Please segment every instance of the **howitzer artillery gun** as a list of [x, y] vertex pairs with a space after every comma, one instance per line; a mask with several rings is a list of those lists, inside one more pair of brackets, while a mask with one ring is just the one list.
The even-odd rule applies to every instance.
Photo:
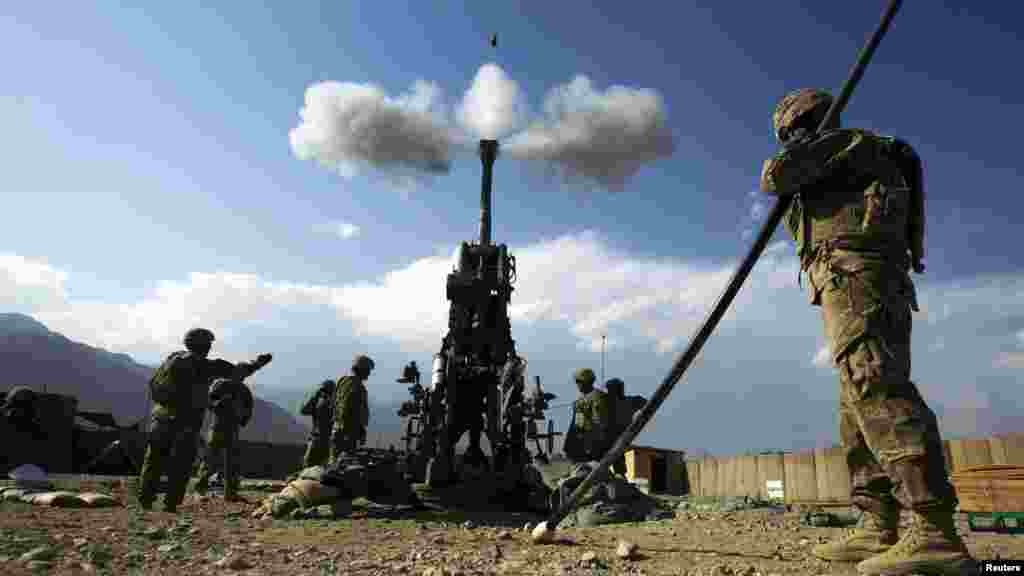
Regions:
[[[535, 439], [540, 458], [545, 458], [539, 444], [540, 438], [548, 438], [549, 452], [555, 433], [539, 434], [535, 420], [542, 420], [553, 394], [543, 393], [538, 377], [532, 390], [526, 391], [525, 377], [526, 361], [517, 354], [511, 331], [508, 309], [516, 276], [515, 259], [504, 244], [496, 245], [491, 242], [491, 204], [492, 170], [499, 148], [496, 140], [480, 140], [479, 151], [483, 167], [479, 242], [463, 242], [457, 250], [454, 270], [446, 278], [446, 296], [450, 303], [448, 328], [439, 353], [434, 356], [429, 384], [425, 387], [420, 384], [420, 374], [414, 363], [405, 367], [399, 382], [410, 383], [411, 400], [404, 403], [398, 415], [407, 418], [405, 442], [409, 460], [408, 468], [416, 481], [439, 487], [449, 483], [458, 475], [454, 447], [466, 431], [470, 436], [464, 462], [485, 466], [500, 479], [501, 484], [510, 488], [518, 482], [530, 459], [527, 440]], [[484, 454], [479, 444], [485, 433], [492, 452], [489, 459]]]

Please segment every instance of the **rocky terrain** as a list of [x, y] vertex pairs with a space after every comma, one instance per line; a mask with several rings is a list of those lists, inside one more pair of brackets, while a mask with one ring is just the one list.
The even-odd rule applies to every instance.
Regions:
[[[628, 574], [736, 575], [855, 575], [854, 565], [832, 565], [812, 559], [808, 550], [815, 544], [838, 535], [844, 529], [813, 527], [802, 524], [800, 511], [771, 510], [705, 511], [700, 505], [677, 511], [675, 519], [595, 528], [561, 530], [559, 544], [531, 545], [525, 526], [540, 518], [508, 513], [460, 513], [435, 510], [416, 512], [396, 510], [356, 501], [350, 519], [254, 520], [249, 515], [266, 492], [245, 491], [249, 503], [225, 503], [218, 497], [188, 500], [176, 516], [157, 511], [144, 513], [136, 507], [130, 480], [83, 487], [103, 489], [120, 499], [127, 506], [104, 509], [62, 509], [7, 502], [0, 503], [0, 573], [12, 575], [36, 573], [65, 574], [246, 574], [250, 575], [409, 574], [432, 576], [484, 574], [546, 574], [559, 575]], [[1024, 558], [1024, 537], [971, 532], [962, 524], [971, 550], [978, 558]]]

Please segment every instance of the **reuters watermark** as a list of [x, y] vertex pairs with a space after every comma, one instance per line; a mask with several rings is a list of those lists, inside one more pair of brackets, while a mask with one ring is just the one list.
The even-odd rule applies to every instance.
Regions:
[[1024, 560], [984, 560], [979, 562], [979, 574], [1020, 574], [1024, 575]]

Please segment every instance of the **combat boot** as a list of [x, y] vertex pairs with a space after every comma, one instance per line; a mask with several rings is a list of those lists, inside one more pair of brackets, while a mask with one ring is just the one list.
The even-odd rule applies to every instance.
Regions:
[[851, 531], [845, 538], [815, 546], [812, 550], [812, 555], [820, 559], [839, 562], [859, 562], [886, 551], [898, 541], [899, 506], [893, 502], [887, 502], [880, 505], [876, 511], [863, 510], [862, 525]]
[[884, 553], [861, 562], [856, 566], [859, 573], [866, 576], [896, 576], [920, 573], [955, 576], [974, 574], [975, 563], [956, 529], [951, 508], [944, 507], [914, 512], [913, 522], [901, 539]]

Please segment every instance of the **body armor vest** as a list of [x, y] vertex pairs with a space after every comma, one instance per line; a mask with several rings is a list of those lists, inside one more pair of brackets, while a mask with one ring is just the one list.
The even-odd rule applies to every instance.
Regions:
[[825, 134], [822, 138], [845, 138], [849, 143], [827, 161], [820, 180], [801, 189], [785, 218], [784, 225], [797, 243], [797, 252], [803, 268], [807, 267], [819, 249], [828, 246], [849, 250], [881, 253], [905, 260], [908, 250], [919, 254], [923, 241], [923, 192], [920, 187], [920, 162], [907, 145], [895, 139], [882, 137], [860, 130], [838, 130]]

